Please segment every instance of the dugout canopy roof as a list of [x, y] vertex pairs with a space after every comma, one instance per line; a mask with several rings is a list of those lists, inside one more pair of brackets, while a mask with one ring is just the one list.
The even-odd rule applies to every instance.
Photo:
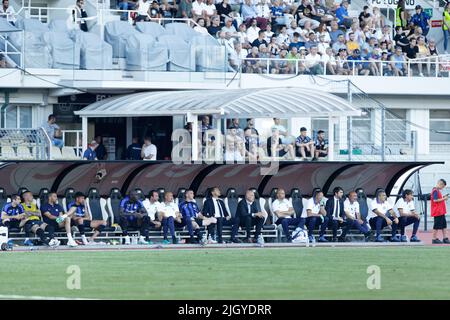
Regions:
[[316, 117], [345, 116], [361, 116], [361, 111], [345, 100], [335, 95], [317, 90], [295, 87], [280, 88], [217, 90], [165, 91], [154, 91], [138, 93], [109, 98], [101, 101], [96, 102], [74, 113], [82, 117], [130, 117], [149, 116], [200, 115], [210, 114], [217, 118], [226, 117], [244, 118], [249, 117], [255, 118], [272, 117], [299, 117], [303, 116]]

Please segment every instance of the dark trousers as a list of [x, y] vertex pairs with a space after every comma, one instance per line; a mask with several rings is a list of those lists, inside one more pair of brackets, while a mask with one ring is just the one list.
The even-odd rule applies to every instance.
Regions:
[[241, 227], [245, 228], [246, 232], [246, 237], [248, 240], [251, 236], [251, 229], [254, 225], [256, 227], [255, 230], [255, 238], [256, 240], [261, 233], [261, 230], [263, 226], [264, 222], [264, 218], [258, 217], [252, 217], [251, 215], [247, 215], [239, 218]]
[[305, 218], [278, 218], [276, 222], [277, 225], [281, 224], [282, 226], [283, 231], [287, 239], [290, 239], [289, 226], [293, 225], [297, 227], [304, 228], [306, 220]]
[[[185, 225], [188, 230], [190, 237], [194, 237], [194, 233], [196, 234], [199, 239], [200, 240], [202, 236], [202, 233], [200, 229], [198, 229], [194, 230], [193, 227], [192, 221], [191, 219], [184, 216], [183, 215], [181, 226], [184, 227]], [[202, 220], [198, 219], [196, 219], [197, 224], [200, 226], [202, 225]]]
[[352, 220], [351, 219], [347, 219], [345, 222], [345, 226], [343, 227], [343, 231], [341, 237], [345, 237], [351, 229], [357, 229], [360, 233], [365, 234], [369, 233], [369, 229], [366, 223], [360, 224], [356, 219]]
[[[26, 237], [30, 237], [32, 234], [32, 229], [35, 225], [39, 226], [35, 233], [40, 239], [43, 243], [48, 243], [48, 239], [46, 238], [44, 230], [39, 227], [44, 223], [41, 221], [33, 220], [35, 221], [30, 221], [26, 222], [24, 226], [24, 230], [26, 235]], [[45, 229], [48, 233], [48, 237], [51, 239], [55, 238], [54, 237], [54, 229], [51, 225], [47, 225]]]
[[120, 217], [119, 224], [121, 227], [123, 236], [127, 236], [128, 234], [128, 230], [131, 226], [131, 228], [140, 229], [141, 235], [143, 235], [147, 240], [148, 238], [150, 223], [150, 217], [148, 216], [144, 216], [140, 219], [141, 218], [135, 218], [131, 219], [124, 215]]
[[167, 240], [168, 230], [169, 228], [173, 240], [175, 237], [175, 231], [174, 218], [172, 217], [164, 217], [162, 221], [163, 231], [163, 235], [165, 240]]
[[327, 226], [328, 226], [328, 217], [325, 216], [323, 221], [322, 223], [322, 219], [319, 217], [314, 217], [316, 216], [312, 217], [307, 217], [306, 220], [306, 224], [308, 228], [308, 232], [312, 237], [313, 231], [313, 230], [320, 227], [320, 231], [319, 236], [323, 236], [325, 234]]
[[399, 220], [399, 226], [401, 235], [404, 235], [405, 233], [405, 227], [411, 224], [414, 224], [413, 227], [412, 235], [416, 235], [417, 232], [419, 227], [420, 221], [420, 219], [416, 219], [415, 217], [400, 217]]
[[[381, 233], [381, 230], [387, 226], [387, 223], [385, 219], [381, 217], [377, 216], [378, 217], [374, 217], [369, 220], [369, 225], [370, 223], [371, 228], [376, 230], [376, 234], [377, 238]], [[392, 236], [395, 236], [397, 232], [398, 226], [394, 221], [391, 226], [392, 228]], [[391, 220], [392, 222], [394, 219], [393, 217], [389, 217]]]
[[231, 236], [232, 241], [236, 237], [238, 230], [240, 222], [238, 217], [232, 218], [228, 220], [224, 217], [220, 217], [222, 218], [217, 218], [217, 222], [216, 226], [217, 230], [217, 241], [221, 242], [222, 240], [222, 232], [223, 226], [230, 226], [232, 227]]

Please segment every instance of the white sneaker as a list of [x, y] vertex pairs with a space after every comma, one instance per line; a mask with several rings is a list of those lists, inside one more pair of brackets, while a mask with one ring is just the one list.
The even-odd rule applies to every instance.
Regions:
[[126, 236], [124, 237], [125, 241], [125, 245], [130, 245], [131, 244], [131, 240], [129, 236]]
[[49, 242], [49, 246], [55, 248], [53, 247], [58, 247], [60, 245], [60, 241], [54, 238], [55, 239], [51, 239]]
[[421, 77], [424, 77], [424, 74], [423, 73], [419, 73], [420, 78]]
[[144, 245], [148, 244], [148, 243], [143, 236], [140, 236], [138, 242], [139, 245]]
[[89, 245], [89, 241], [87, 239], [83, 234], [81, 237], [83, 245]]
[[67, 245], [67, 246], [72, 247], [76, 247], [79, 245], [74, 241], [76, 240], [70, 239], [72, 240], [68, 240]]
[[208, 236], [208, 244], [217, 244], [217, 241], [213, 240], [211, 236]]
[[264, 239], [262, 235], [259, 235], [257, 241], [257, 242], [259, 245], [263, 245], [264, 243]]

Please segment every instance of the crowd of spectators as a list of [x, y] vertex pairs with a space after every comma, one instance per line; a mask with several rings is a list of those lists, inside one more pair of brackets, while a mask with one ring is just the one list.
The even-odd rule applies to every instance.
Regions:
[[[158, 1], [140, 0], [135, 3], [131, 1], [120, 1], [119, 9], [138, 9], [136, 21], [157, 18], [190, 18], [196, 21], [195, 30], [215, 37], [227, 50], [230, 65], [235, 71], [242, 67], [242, 71], [248, 73], [296, 74], [379, 75], [402, 76], [412, 72], [422, 76], [432, 74], [432, 62], [437, 61], [438, 52], [435, 40], [427, 37], [431, 24], [431, 18], [419, 4], [410, 12], [406, 10], [404, 1], [399, 1], [393, 28], [385, 20], [379, 8], [366, 6], [359, 14], [351, 14], [349, 1], [344, 0], [340, 3], [327, 0], [248, 0], [179, 0], [163, 0]], [[450, 21], [450, 5], [446, 6], [443, 17], [444, 49], [447, 54], [448, 28]], [[424, 58], [411, 64], [409, 69], [406, 65], [408, 60]]]

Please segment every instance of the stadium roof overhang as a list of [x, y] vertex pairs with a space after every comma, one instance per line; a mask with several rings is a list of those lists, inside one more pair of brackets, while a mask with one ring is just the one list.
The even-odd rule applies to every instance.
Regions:
[[[337, 117], [361, 116], [361, 110], [340, 97], [323, 91], [298, 87], [281, 87], [277, 88], [214, 90], [168, 91], [144, 92], [108, 98], [94, 103], [74, 113], [82, 117], [83, 143], [83, 150], [87, 147], [88, 118], [104, 117], [137, 117], [185, 115], [190, 123], [192, 122], [193, 141], [197, 141], [198, 123], [198, 115], [212, 115], [215, 119], [234, 118], [271, 118], [276, 117], [280, 118], [303, 117], [326, 117], [330, 119], [329, 126], [333, 125]], [[333, 130], [329, 130], [328, 142], [331, 149], [334, 141], [332, 134]], [[193, 143], [192, 150], [193, 160], [197, 160], [197, 146]], [[220, 132], [220, 120], [215, 127]]]
[[313, 117], [346, 116], [361, 116], [361, 111], [345, 100], [335, 95], [317, 90], [295, 87], [286, 87], [286, 88], [219, 90], [164, 91], [145, 92], [113, 97], [96, 102], [74, 113], [82, 117], [129, 117], [152, 116], [194, 115], [209, 114], [217, 118], [246, 117], [258, 118], [265, 117], [280, 117], [284, 116], [295, 117], [309, 116]]
[[[442, 164], [442, 162], [317, 162], [313, 163], [297, 162], [280, 162], [276, 170], [271, 170], [269, 175], [264, 170], [268, 165], [258, 164], [215, 164], [197, 163], [177, 164], [167, 161], [93, 161], [9, 161], [0, 163], [0, 187], [4, 188], [7, 194], [16, 193], [19, 188], [25, 187], [37, 195], [41, 188], [46, 188], [62, 196], [67, 188], [73, 188], [78, 191], [86, 192], [92, 187], [96, 187], [101, 195], [107, 196], [112, 188], [119, 188], [123, 194], [140, 187], [147, 195], [150, 190], [160, 188], [175, 192], [181, 188], [191, 188], [199, 195], [205, 195], [208, 188], [218, 185], [224, 194], [228, 188], [235, 188], [239, 195], [243, 195], [248, 188], [256, 188], [260, 195], [267, 197], [273, 188], [284, 188], [289, 195], [292, 188], [299, 188], [303, 195], [311, 195], [314, 188], [318, 187], [330, 194], [335, 186], [340, 186], [347, 192], [362, 187], [368, 196], [373, 195], [377, 188], [383, 188], [391, 195], [399, 194], [408, 178], [423, 167], [434, 164]], [[106, 169], [106, 176], [99, 182], [95, 177], [99, 169]]]

